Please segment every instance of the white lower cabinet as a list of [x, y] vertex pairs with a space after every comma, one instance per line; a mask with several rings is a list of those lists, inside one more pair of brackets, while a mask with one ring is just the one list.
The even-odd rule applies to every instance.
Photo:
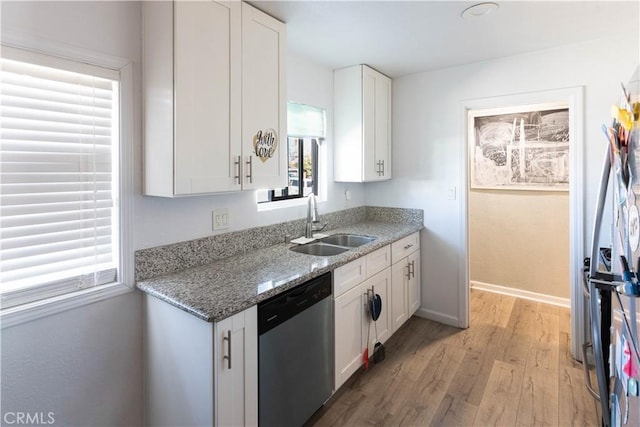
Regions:
[[368, 298], [373, 290], [382, 297], [382, 306], [381, 315], [377, 322], [379, 341], [384, 342], [390, 335], [390, 294], [391, 276], [389, 267], [390, 263], [390, 247], [387, 246], [338, 268], [334, 272], [334, 281], [335, 373], [334, 386], [336, 390], [364, 363], [364, 352], [367, 347], [367, 338], [369, 338], [369, 356], [372, 356], [373, 346], [375, 342], [375, 329], [368, 310]]
[[415, 313], [420, 306], [421, 300], [420, 259], [420, 254], [419, 233], [415, 233], [407, 237], [396, 242], [391, 245], [392, 263], [391, 269], [392, 273], [391, 297], [392, 303], [392, 333], [398, 330], [404, 323], [410, 317]]
[[336, 390], [363, 364], [363, 352], [365, 347], [363, 335], [363, 322], [365, 314], [366, 293], [363, 293], [362, 287], [358, 285], [336, 298], [334, 302], [335, 326], [335, 381], [334, 386]]
[[215, 412], [216, 426], [255, 426], [258, 422], [258, 362], [257, 305], [223, 320], [215, 324], [214, 346]]
[[410, 277], [408, 280], [408, 316], [411, 317], [419, 308], [421, 304], [421, 285], [420, 262], [420, 250], [417, 250], [407, 257], [407, 262], [410, 267]]
[[382, 302], [382, 309], [379, 317], [377, 321], [373, 321], [368, 310], [366, 310], [363, 325], [363, 334], [364, 342], [368, 341], [369, 356], [372, 357], [376, 339], [383, 343], [391, 336], [392, 330], [392, 320], [390, 307], [391, 297], [391, 268], [387, 268], [370, 278], [361, 285], [366, 296], [367, 290], [371, 293], [380, 295]]
[[152, 426], [200, 426], [205, 425], [228, 426], [257, 426], [257, 306], [252, 307], [217, 323], [209, 323], [154, 297], [145, 294], [145, 389], [146, 393], [145, 412], [145, 424]]
[[391, 312], [392, 310], [392, 332], [397, 331], [409, 317], [407, 303], [407, 284], [408, 266], [403, 262], [399, 262], [392, 265], [391, 269], [392, 273], [391, 297], [392, 301]]

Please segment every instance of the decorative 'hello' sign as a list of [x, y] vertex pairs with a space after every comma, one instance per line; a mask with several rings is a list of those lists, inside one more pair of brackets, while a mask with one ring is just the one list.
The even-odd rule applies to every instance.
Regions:
[[273, 129], [268, 129], [264, 130], [260, 130], [254, 135], [253, 139], [253, 143], [254, 151], [257, 157], [264, 162], [273, 157], [276, 151], [278, 144], [278, 139], [277, 132]]

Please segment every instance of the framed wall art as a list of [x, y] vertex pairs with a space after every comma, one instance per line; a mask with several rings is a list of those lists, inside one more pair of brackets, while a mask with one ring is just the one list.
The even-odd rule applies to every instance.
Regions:
[[570, 145], [571, 141], [569, 117], [569, 105], [565, 102], [546, 103], [468, 111], [468, 126], [469, 166], [470, 188], [477, 189], [539, 190], [546, 191], [569, 191]]

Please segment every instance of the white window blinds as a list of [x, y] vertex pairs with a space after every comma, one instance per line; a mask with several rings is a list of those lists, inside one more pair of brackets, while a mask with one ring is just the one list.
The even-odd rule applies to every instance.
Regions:
[[1, 191], [0, 214], [0, 272], [2, 276], [2, 308], [8, 307], [88, 287], [116, 281], [118, 271], [118, 217], [117, 212], [118, 178], [118, 93], [118, 72], [3, 47], [0, 76], [0, 187]]
[[325, 110], [323, 109], [303, 104], [288, 102], [287, 107], [287, 115], [288, 137], [310, 137], [325, 138], [326, 129], [325, 122]]

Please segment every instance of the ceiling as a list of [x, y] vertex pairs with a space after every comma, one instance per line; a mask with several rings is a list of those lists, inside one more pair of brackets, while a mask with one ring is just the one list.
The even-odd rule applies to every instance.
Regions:
[[624, 33], [633, 28], [632, 53], [637, 55], [640, 14], [638, 1], [496, 1], [500, 9], [484, 16], [465, 20], [460, 16], [464, 9], [478, 2], [452, 0], [448, 1], [299, 1], [249, 1], [253, 5], [287, 24], [287, 44], [292, 52], [334, 69], [361, 63], [365, 63], [392, 77], [443, 68], [554, 47]]

